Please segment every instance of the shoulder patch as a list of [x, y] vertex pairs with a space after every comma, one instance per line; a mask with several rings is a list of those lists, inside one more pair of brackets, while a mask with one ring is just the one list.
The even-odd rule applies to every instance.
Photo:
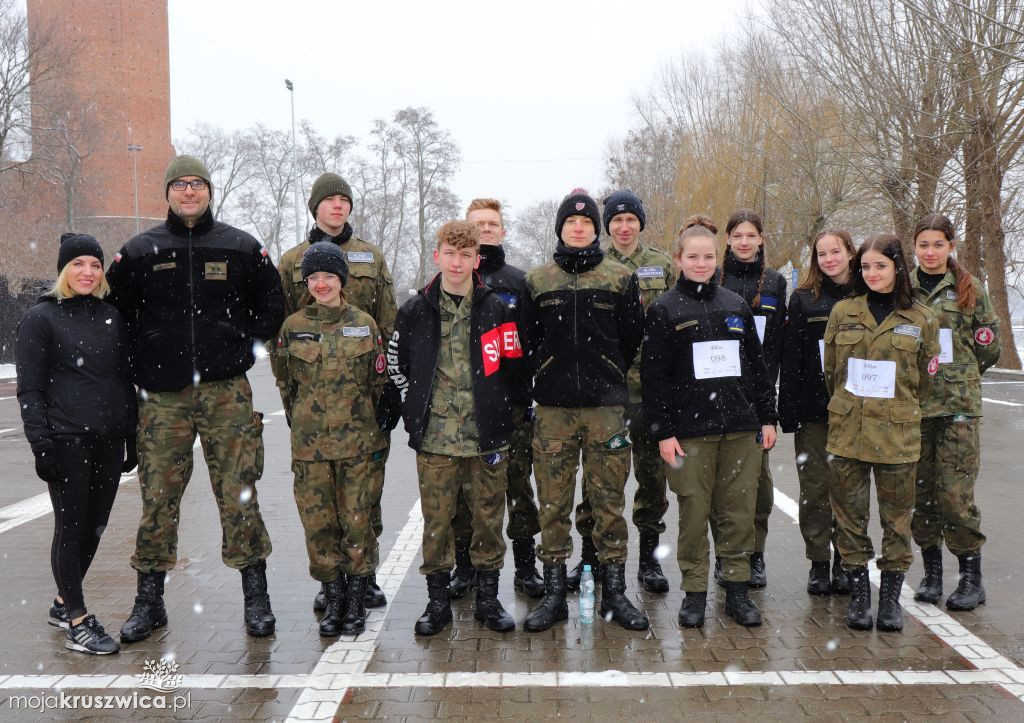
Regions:
[[372, 252], [368, 251], [349, 251], [347, 254], [347, 261], [350, 263], [372, 263], [374, 260], [374, 256]]
[[978, 328], [974, 335], [975, 342], [979, 345], [985, 347], [989, 346], [994, 341], [995, 335], [992, 329], [986, 326]]
[[638, 278], [644, 279], [645, 278], [661, 278], [665, 276], [665, 270], [660, 266], [640, 266], [636, 271]]
[[386, 362], [384, 353], [378, 353], [375, 363], [375, 371], [379, 374], [384, 374], [386, 367]]
[[744, 330], [744, 322], [742, 317], [738, 315], [732, 315], [726, 317], [725, 321], [729, 331], [742, 333]]
[[778, 304], [777, 298], [773, 296], [768, 296], [762, 295], [761, 297], [759, 306], [762, 308], [774, 311], [777, 310]]
[[343, 326], [342, 332], [344, 337], [370, 337], [370, 326]]
[[928, 375], [934, 377], [938, 373], [940, 364], [938, 356], [934, 356], [930, 361], [928, 365], [927, 369]]
[[921, 334], [921, 328], [915, 325], [903, 324], [904, 325], [899, 325], [894, 328], [894, 333], [901, 335], [910, 336], [916, 338], [920, 338]]

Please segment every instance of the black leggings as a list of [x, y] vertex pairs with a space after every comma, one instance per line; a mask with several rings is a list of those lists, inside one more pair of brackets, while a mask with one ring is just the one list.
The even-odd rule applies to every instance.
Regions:
[[71, 437], [54, 439], [56, 457], [66, 478], [61, 484], [48, 483], [48, 487], [54, 511], [55, 528], [51, 551], [51, 567], [58, 590], [67, 608], [69, 620], [86, 614], [82, 586], [82, 582], [96, 552], [117, 492], [123, 458], [124, 440], [83, 437]]

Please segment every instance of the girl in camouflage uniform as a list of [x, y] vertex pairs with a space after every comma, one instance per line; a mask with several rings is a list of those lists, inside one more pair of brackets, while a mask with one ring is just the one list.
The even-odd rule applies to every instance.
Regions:
[[919, 465], [912, 531], [916, 543], [922, 547], [925, 575], [915, 594], [915, 600], [936, 604], [942, 594], [942, 540], [959, 560], [960, 578], [958, 587], [946, 601], [946, 607], [953, 610], [971, 610], [986, 601], [982, 584], [980, 550], [986, 539], [980, 529], [980, 514], [974, 502], [974, 488], [980, 464], [979, 424], [982, 410], [980, 376], [1000, 358], [998, 319], [983, 285], [951, 256], [955, 248], [955, 231], [950, 220], [942, 214], [930, 214], [917, 223], [914, 238], [918, 267], [910, 274], [916, 298], [930, 309], [940, 322], [940, 367], [922, 400], [922, 451]]
[[318, 627], [322, 636], [355, 635], [364, 631], [366, 613], [364, 595], [378, 553], [370, 512], [383, 484], [385, 439], [374, 417], [386, 379], [384, 353], [378, 328], [371, 317], [345, 301], [342, 289], [348, 277], [348, 269], [338, 245], [327, 242], [312, 243], [302, 258], [302, 274], [314, 302], [288, 317], [281, 328], [272, 362], [291, 433], [295, 498], [304, 529], [311, 577], [326, 584], [327, 605]]

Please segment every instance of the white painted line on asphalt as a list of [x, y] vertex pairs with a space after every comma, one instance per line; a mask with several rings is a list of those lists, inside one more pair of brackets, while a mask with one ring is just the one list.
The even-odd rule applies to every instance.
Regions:
[[9, 432], [15, 431], [15, 428], [6, 428], [4, 429], [0, 429], [0, 434], [3, 434]]
[[3, 397], [0, 397], [0, 401], [4, 401], [17, 398], [15, 397], [17, 396], [7, 396]]
[[[352, 688], [471, 688], [664, 687], [686, 688], [703, 687], [745, 688], [762, 686], [877, 685], [909, 687], [939, 685], [996, 685], [1011, 689], [1020, 669], [910, 671], [864, 670], [814, 671], [803, 670], [756, 672], [729, 671], [715, 672], [632, 673], [614, 670], [588, 672], [438, 673], [364, 673], [266, 675], [268, 674], [182, 675], [178, 694], [188, 690], [279, 689], [303, 688], [309, 699], [300, 713], [312, 711], [311, 718], [294, 718], [294, 708], [292, 721], [329, 720], [336, 714], [341, 694]], [[137, 688], [142, 681], [139, 675], [83, 674], [66, 675], [42, 674], [18, 675], [0, 676], [0, 690], [112, 690]]]
[[1005, 385], [1024, 384], [1024, 380], [1018, 381], [981, 381], [982, 386], [995, 385]]
[[379, 567], [376, 580], [389, 601], [385, 610], [368, 610], [365, 632], [356, 638], [339, 640], [326, 649], [309, 677], [322, 677], [334, 681], [325, 688], [314, 684], [307, 685], [291, 710], [288, 721], [332, 720], [349, 687], [363, 687], [343, 681], [348, 676], [363, 674], [376, 648], [376, 640], [383, 626], [388, 612], [408, 571], [418, 555], [422, 542], [423, 520], [418, 497], [409, 513], [408, 521], [400, 531], [385, 561]]
[[[900, 603], [907, 613], [928, 629], [934, 636], [957, 652], [975, 670], [962, 671], [973, 675], [1001, 670], [1017, 671], [1024, 675], [1024, 670], [1002, 655], [980, 638], [969, 631], [955, 619], [934, 605], [914, 601], [914, 591], [905, 583], [901, 588]], [[798, 518], [798, 504], [791, 498], [776, 487], [774, 493], [775, 505], [794, 520]], [[1001, 684], [1018, 680], [1011, 676], [1009, 681], [997, 680], [985, 680], [998, 685], [1024, 703], [1024, 691]], [[879, 587], [882, 575], [872, 560], [869, 566], [871, 582]]]
[[[43, 516], [52, 513], [52, 504], [48, 493], [43, 493], [0, 509], [0, 533], [2, 533]], [[135, 478], [135, 474], [122, 476], [119, 483], [122, 484]]]
[[1020, 407], [1024, 406], [1024, 404], [1020, 403], [1011, 402], [986, 398], [982, 398], [982, 401], [1000, 405], [1015, 407]]

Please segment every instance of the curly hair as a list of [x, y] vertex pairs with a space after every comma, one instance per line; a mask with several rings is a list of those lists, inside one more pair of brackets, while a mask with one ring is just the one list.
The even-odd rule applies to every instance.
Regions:
[[439, 228], [436, 234], [438, 249], [443, 244], [448, 244], [457, 249], [471, 248], [478, 249], [480, 242], [479, 232], [475, 225], [467, 221], [459, 220], [454, 220], [446, 223]]

